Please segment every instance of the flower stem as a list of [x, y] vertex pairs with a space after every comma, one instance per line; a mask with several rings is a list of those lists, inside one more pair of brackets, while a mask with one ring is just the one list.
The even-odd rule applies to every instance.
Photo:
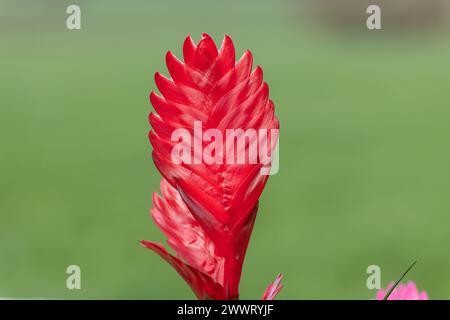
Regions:
[[389, 290], [384, 297], [383, 300], [387, 300], [392, 293], [393, 291], [398, 285], [401, 281], [406, 275], [413, 267], [418, 261], [418, 259], [416, 259], [407, 269], [395, 283]]

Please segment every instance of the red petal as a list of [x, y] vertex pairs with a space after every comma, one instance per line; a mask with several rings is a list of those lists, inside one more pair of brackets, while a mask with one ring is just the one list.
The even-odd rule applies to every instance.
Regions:
[[221, 48], [219, 52], [218, 64], [221, 68], [221, 72], [223, 76], [224, 75], [231, 70], [234, 66], [236, 62], [235, 59], [235, 50], [234, 45], [231, 39], [228, 35], [225, 35], [224, 39], [222, 43]]
[[196, 48], [196, 47], [191, 37], [189, 36], [184, 40], [183, 51], [184, 61], [187, 66], [192, 66], [193, 64]]
[[175, 83], [188, 83], [189, 79], [185, 65], [172, 54], [172, 52], [168, 51], [166, 55], [166, 64], [168, 68], [170, 74], [172, 78]]
[[208, 34], [203, 34], [201, 39], [197, 46], [194, 61], [194, 68], [199, 70], [203, 72], [207, 72], [208, 70], [212, 69], [214, 63], [218, 55], [217, 48], [212, 38]]

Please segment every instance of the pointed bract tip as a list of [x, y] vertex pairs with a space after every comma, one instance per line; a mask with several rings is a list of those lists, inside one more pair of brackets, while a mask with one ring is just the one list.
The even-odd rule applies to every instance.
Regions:
[[154, 79], [156, 83], [160, 78], [162, 75], [161, 76], [160, 72], [156, 71], [154, 74]]
[[142, 247], [147, 247], [146, 244], [146, 240], [138, 240], [138, 241]]
[[278, 294], [284, 286], [280, 284], [283, 277], [283, 275], [281, 272], [276, 278], [274, 282], [269, 285], [263, 295], [262, 299], [265, 300], [274, 300]]

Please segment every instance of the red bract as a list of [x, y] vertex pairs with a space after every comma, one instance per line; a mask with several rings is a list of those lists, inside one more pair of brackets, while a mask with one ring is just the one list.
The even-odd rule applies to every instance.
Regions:
[[[262, 162], [242, 164], [232, 163], [184, 163], [176, 164], [171, 155], [177, 142], [172, 140], [172, 133], [182, 127], [194, 136], [194, 122], [201, 122], [203, 130], [218, 129], [225, 137], [227, 129], [263, 129], [270, 130], [279, 128], [278, 120], [274, 115], [274, 106], [269, 97], [269, 88], [263, 80], [262, 70], [258, 65], [252, 73], [252, 54], [247, 50], [240, 60], [236, 63], [234, 46], [230, 37], [226, 36], [219, 51], [210, 36], [204, 34], [197, 46], [188, 36], [183, 45], [184, 64], [169, 51], [165, 57], [171, 80], [158, 73], [155, 74], [155, 82], [162, 96], [152, 92], [149, 96], [156, 113], [150, 113], [150, 122], [153, 129], [150, 133], [150, 141], [153, 147], [153, 161], [166, 181], [161, 183], [162, 197], [153, 196], [154, 208], [151, 212], [156, 223], [168, 238], [168, 243], [177, 254], [177, 258], [169, 254], [162, 246], [149, 242], [142, 243], [159, 254], [173, 266], [187, 282], [199, 298], [226, 299], [238, 299], [238, 289], [243, 262], [258, 207], [258, 201], [268, 177], [260, 173]], [[193, 146], [190, 150], [194, 159], [202, 159], [202, 154]], [[274, 151], [276, 140], [270, 138], [269, 149]], [[243, 150], [238, 148], [235, 153], [245, 152], [250, 146], [246, 143]], [[201, 140], [202, 146], [208, 145]]]
[[177, 191], [162, 179], [161, 186], [162, 197], [155, 193], [153, 195], [154, 208], [152, 208], [151, 213], [154, 221], [167, 237], [169, 246], [176, 252], [178, 257], [175, 257], [166, 251], [162, 245], [153, 243], [148, 241], [140, 241], [144, 246], [156, 252], [170, 264], [171, 264], [190, 286], [199, 299], [227, 299], [227, 295], [221, 283], [223, 275], [224, 258], [215, 255], [214, 244], [209, 240], [204, 231], [193, 217]]

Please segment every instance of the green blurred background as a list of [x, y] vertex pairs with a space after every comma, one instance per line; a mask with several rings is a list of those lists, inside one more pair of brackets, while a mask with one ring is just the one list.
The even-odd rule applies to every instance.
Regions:
[[[180, 56], [183, 39], [190, 33], [197, 42], [203, 32], [210, 33], [220, 46], [224, 33], [232, 36], [239, 56], [247, 48], [253, 51], [255, 63], [262, 65], [281, 124], [280, 172], [270, 178], [261, 200], [260, 209], [245, 261], [241, 285], [241, 298], [257, 300], [279, 271], [286, 275], [280, 299], [370, 299], [376, 294], [366, 288], [366, 268], [373, 264], [381, 266], [383, 286], [397, 278], [416, 257], [421, 259], [409, 276], [434, 299], [450, 298], [450, 151], [450, 39], [444, 18], [397, 20], [384, 10], [382, 31], [367, 31], [365, 7], [349, 17], [324, 12], [310, 4], [291, 1], [80, 1], [29, 1], [0, 1], [0, 297], [81, 299], [100, 298], [148, 299], [195, 298], [179, 276], [155, 254], [139, 246], [138, 239], [165, 241], [150, 219], [151, 193], [158, 190], [160, 177], [151, 160], [147, 116], [152, 109], [147, 96], [154, 89], [153, 72], [160, 71], [167, 75], [163, 57], [168, 49]], [[82, 269], [82, 290], [66, 290], [66, 268], [73, 263]], [[82, 30], [66, 30], [67, 5], [79, 4], [82, 12]], [[405, 6], [406, 17], [413, 8]]]

